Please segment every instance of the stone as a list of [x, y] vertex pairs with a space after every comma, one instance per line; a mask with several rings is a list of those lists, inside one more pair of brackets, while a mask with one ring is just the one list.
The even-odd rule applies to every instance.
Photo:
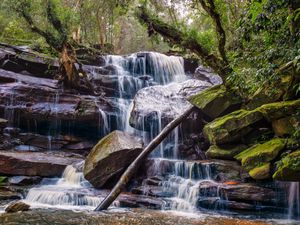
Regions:
[[275, 173], [273, 175], [273, 179], [283, 181], [295, 181], [299, 182], [300, 180], [300, 150], [293, 152], [284, 157], [278, 162], [275, 164], [277, 164]]
[[67, 154], [66, 153], [44, 152], [31, 152], [21, 151], [23, 152], [15, 151], [0, 151], [0, 173], [6, 175], [29, 176], [53, 177], [57, 177], [61, 176], [66, 166], [82, 161], [84, 159], [80, 156]]
[[35, 176], [29, 177], [31, 176], [13, 176], [8, 179], [8, 183], [14, 185], [22, 186], [38, 184], [42, 179], [42, 177]]
[[231, 113], [225, 116], [218, 118], [213, 121], [209, 123], [204, 127], [203, 131], [206, 137], [207, 137], [211, 144], [218, 145], [224, 144], [236, 141], [241, 139], [241, 138], [252, 130], [251, 126], [263, 119], [263, 114], [258, 111], [248, 111], [242, 109]]
[[109, 180], [117, 176], [128, 167], [133, 160], [140, 154], [143, 148], [143, 145], [141, 140], [127, 133], [120, 131], [114, 131], [100, 140], [94, 147], [88, 155], [85, 162], [84, 169], [84, 176], [94, 187], [99, 188], [103, 187]]
[[241, 161], [243, 168], [244, 168], [248, 171], [255, 168], [255, 167], [262, 166], [266, 163], [270, 162], [275, 159], [284, 148], [285, 148], [286, 144], [286, 140], [278, 138], [275, 138], [262, 144], [258, 144], [251, 147], [242, 152], [235, 156], [235, 159]]
[[247, 146], [245, 145], [242, 144], [238, 145], [229, 145], [223, 146], [211, 145], [205, 154], [206, 154], [206, 156], [210, 158], [221, 159], [230, 159], [228, 160], [235, 158], [233, 157], [247, 148]]
[[216, 74], [212, 72], [213, 71], [209, 68], [205, 67], [201, 65], [195, 70], [195, 74], [194, 72], [193, 76], [196, 80], [197, 79], [201, 80], [206, 81], [214, 85], [219, 85], [223, 83], [222, 78]]
[[[135, 128], [141, 130], [145, 130], [149, 131], [153, 125], [160, 126], [159, 123], [163, 127], [172, 120], [180, 115], [192, 105], [185, 99], [193, 94], [194, 94], [204, 90], [212, 85], [208, 82], [191, 79], [180, 83], [172, 83], [164, 86], [160, 85], [153, 86], [144, 88], [138, 91], [134, 98], [132, 110], [130, 114], [130, 125]], [[195, 126], [194, 130], [195, 129], [200, 130], [201, 126], [201, 122], [197, 121], [198, 117], [194, 113], [188, 117], [185, 122], [182, 123], [182, 126]]]
[[256, 180], [260, 180], [267, 179], [271, 177], [270, 170], [271, 163], [270, 165], [270, 163], [266, 163], [266, 164], [261, 165], [263, 166], [258, 166], [249, 171], [249, 175], [254, 179]]
[[236, 96], [226, 89], [224, 85], [217, 85], [202, 92], [192, 96], [189, 98], [189, 102], [200, 109], [203, 112], [212, 119], [216, 118], [223, 115], [227, 112], [232, 111], [232, 109], [237, 109], [240, 104], [241, 104], [241, 100]]
[[16, 201], [18, 202], [14, 202], [9, 205], [5, 208], [5, 212], [8, 213], [12, 213], [19, 212], [28, 211], [30, 209], [30, 205], [27, 204], [21, 201]]
[[21, 195], [11, 188], [9, 187], [1, 186], [0, 189], [0, 201], [6, 200], [10, 200], [21, 199], [22, 197]]
[[272, 121], [272, 126], [274, 131], [277, 136], [282, 137], [290, 136], [294, 134], [297, 128], [300, 124], [300, 117], [298, 116], [291, 116], [289, 117], [281, 118], [277, 120]]
[[165, 201], [161, 199], [152, 197], [139, 195], [130, 194], [123, 194], [117, 199], [119, 207], [134, 208], [144, 208], [160, 210], [163, 209], [164, 204], [165, 206]]

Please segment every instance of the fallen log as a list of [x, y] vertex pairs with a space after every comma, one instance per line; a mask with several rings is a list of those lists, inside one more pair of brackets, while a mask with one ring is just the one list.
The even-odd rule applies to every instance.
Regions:
[[162, 130], [158, 136], [151, 141], [148, 145], [140, 154], [130, 165], [123, 174], [116, 185], [114, 187], [109, 194], [99, 205], [95, 210], [96, 211], [106, 210], [119, 195], [124, 188], [125, 188], [127, 184], [135, 173], [136, 171], [147, 156], [164, 140], [171, 131], [175, 128], [187, 117], [193, 112], [194, 108], [193, 106], [188, 109], [180, 116], [177, 118], [173, 120]]

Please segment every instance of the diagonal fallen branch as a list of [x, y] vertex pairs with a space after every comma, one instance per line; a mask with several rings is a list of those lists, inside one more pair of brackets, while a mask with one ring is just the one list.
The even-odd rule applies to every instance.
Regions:
[[160, 133], [158, 136], [155, 137], [141, 153], [131, 164], [126, 170], [121, 177], [118, 182], [111, 191], [109, 195], [105, 198], [95, 210], [95, 211], [106, 210], [118, 196], [125, 187], [141, 164], [148, 155], [164, 140], [171, 131], [175, 128], [186, 118], [193, 112], [194, 108], [193, 106], [188, 109], [180, 116], [171, 121]]

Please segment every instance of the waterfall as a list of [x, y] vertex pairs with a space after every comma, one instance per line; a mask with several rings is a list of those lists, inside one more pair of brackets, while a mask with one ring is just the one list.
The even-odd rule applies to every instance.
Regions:
[[299, 182], [291, 182], [289, 183], [288, 198], [288, 219], [294, 219], [292, 218], [298, 219], [300, 216], [300, 195]]
[[[146, 144], [160, 132], [166, 124], [162, 123], [162, 113], [159, 108], [156, 111], [155, 120], [149, 125], [152, 127], [149, 132], [147, 129], [139, 130], [135, 129], [129, 125], [130, 112], [133, 110], [133, 98], [138, 91], [143, 88], [155, 85], [166, 85], [172, 82], [178, 82], [187, 79], [184, 73], [184, 63], [182, 57], [172, 56], [167, 56], [159, 53], [149, 52], [140, 52], [125, 56], [121, 56], [109, 55], [105, 57], [106, 62], [103, 68], [107, 67], [111, 68], [109, 75], [97, 74], [96, 70], [92, 70], [91, 78], [97, 78], [105, 76], [112, 80], [117, 81], [117, 86], [114, 95], [109, 98], [117, 108], [115, 114], [117, 117], [115, 125], [110, 120], [110, 115], [101, 110], [98, 99], [95, 97], [95, 105], [99, 112], [98, 124], [99, 130], [99, 136], [104, 136], [114, 129], [122, 130], [132, 133], [143, 138]], [[80, 165], [68, 165], [60, 179], [44, 179], [41, 185], [35, 187], [30, 189], [25, 200], [33, 207], [48, 207], [74, 209], [87, 209], [91, 210], [98, 205], [106, 194], [105, 192], [94, 189], [84, 178], [82, 172], [77, 170]], [[157, 156], [162, 157], [166, 157], [177, 158], [177, 150], [180, 139], [180, 130], [178, 127], [158, 148]], [[197, 193], [188, 188], [184, 192], [184, 184], [178, 184], [178, 194], [182, 198], [190, 198], [192, 202], [196, 199]], [[58, 91], [53, 99], [53, 103], [48, 103], [53, 114], [58, 113], [59, 93]], [[51, 129], [49, 129], [49, 149], [52, 149], [51, 142], [52, 138], [51, 133]], [[58, 129], [60, 124], [56, 120], [53, 127]], [[165, 148], [170, 148], [171, 153], [165, 154]], [[186, 166], [191, 169], [197, 166], [188, 165]], [[176, 173], [180, 173], [180, 164]], [[171, 95], [171, 91], [165, 88]], [[187, 178], [193, 182], [191, 178]]]

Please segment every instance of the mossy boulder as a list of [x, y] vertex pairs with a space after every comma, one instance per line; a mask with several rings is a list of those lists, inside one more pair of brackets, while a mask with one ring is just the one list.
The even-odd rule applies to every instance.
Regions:
[[297, 128], [300, 124], [300, 116], [288, 116], [290, 117], [281, 118], [277, 120], [272, 121], [272, 126], [274, 131], [276, 135], [280, 137], [289, 136], [294, 134]]
[[206, 155], [206, 156], [210, 158], [221, 159], [233, 159], [233, 157], [247, 148], [247, 146], [242, 144], [240, 145], [229, 145], [223, 146], [211, 145], [209, 149], [207, 150]]
[[243, 167], [248, 171], [249, 171], [257, 167], [263, 166], [265, 164], [274, 160], [285, 147], [286, 145], [286, 140], [284, 139], [279, 138], [275, 138], [262, 144], [258, 144], [251, 147], [242, 152], [235, 156], [235, 159], [241, 161]]
[[258, 111], [248, 111], [242, 109], [229, 114], [223, 117], [218, 118], [213, 121], [205, 126], [203, 130], [205, 135], [211, 143], [216, 145], [220, 144], [224, 144], [232, 142], [238, 140], [252, 130], [251, 125], [252, 125], [263, 119], [263, 114]]
[[264, 117], [270, 121], [278, 120], [278, 119], [286, 117], [297, 114], [299, 112], [300, 108], [300, 99], [296, 99], [298, 100], [288, 101], [276, 102], [274, 103], [266, 104], [254, 110], [261, 112], [264, 116]]
[[288, 155], [284, 157], [277, 163], [277, 167], [275, 172], [273, 175], [273, 179], [283, 181], [300, 181], [300, 150], [293, 152]]
[[143, 146], [141, 140], [127, 133], [120, 131], [114, 131], [101, 139], [98, 143], [92, 150], [87, 157], [85, 161], [84, 170], [84, 176], [94, 187], [99, 188], [103, 187], [110, 180], [115, 178], [130, 165], [133, 160], [141, 153]]
[[232, 93], [233, 92], [228, 91], [224, 85], [218, 85], [203, 91], [200, 93], [189, 98], [189, 102], [198, 108], [208, 116], [212, 119], [213, 119], [222, 115], [226, 112], [230, 111], [230, 108], [235, 109], [241, 104], [241, 99]]
[[270, 169], [271, 165], [270, 163], [266, 163], [261, 166], [256, 167], [253, 169], [249, 171], [249, 175], [254, 179], [259, 180], [267, 179], [271, 177], [270, 174]]

